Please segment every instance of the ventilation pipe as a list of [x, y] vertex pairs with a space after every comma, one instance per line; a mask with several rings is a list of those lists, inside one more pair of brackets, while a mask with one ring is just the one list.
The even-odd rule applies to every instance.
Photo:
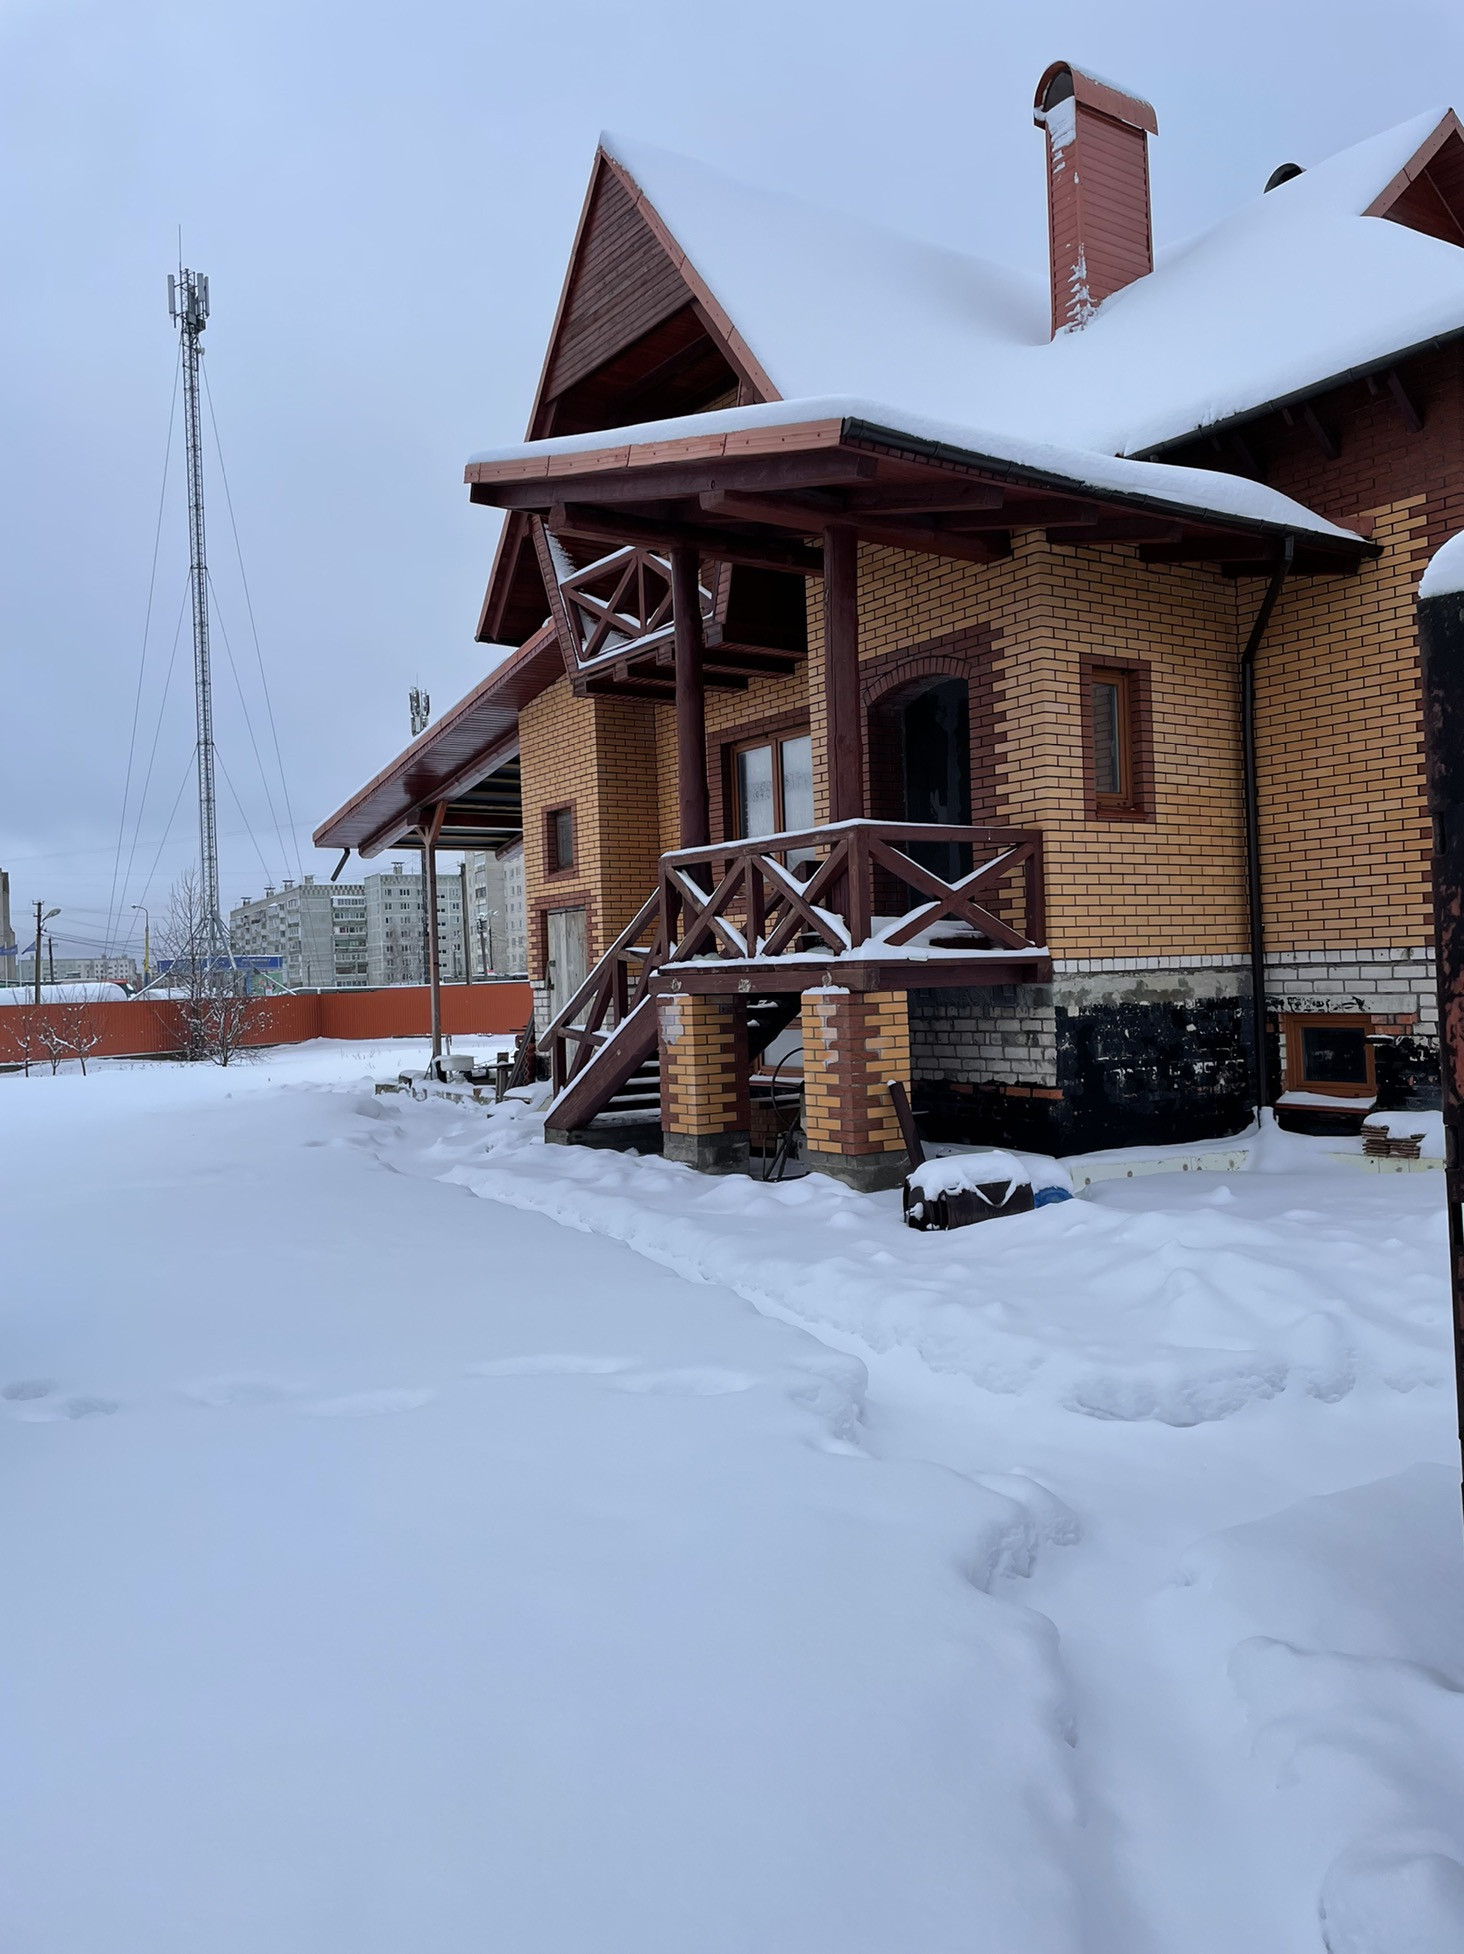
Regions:
[[1048, 68], [1037, 87], [1033, 120], [1046, 131], [1052, 333], [1083, 328], [1105, 298], [1153, 270], [1147, 137], [1157, 133], [1157, 120], [1151, 104], [1061, 61]]

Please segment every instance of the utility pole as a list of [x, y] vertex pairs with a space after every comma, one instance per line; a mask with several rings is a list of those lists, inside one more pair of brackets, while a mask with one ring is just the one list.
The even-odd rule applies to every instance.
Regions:
[[465, 855], [460, 862], [461, 935], [464, 965], [464, 982], [472, 984], [472, 959], [471, 954], [467, 859]]
[[487, 918], [481, 915], [477, 918], [483, 971], [485, 976], [492, 974], [492, 966], [488, 943], [489, 924]]
[[202, 937], [211, 970], [217, 971], [219, 958], [232, 960], [220, 910], [212, 695], [208, 630], [208, 582], [206, 556], [199, 379], [200, 342], [209, 314], [209, 278], [180, 266], [179, 273], [168, 277], [169, 313], [181, 334], [194, 662]]
[[46, 939], [49, 971], [49, 982], [54, 986], [55, 982], [54, 959], [54, 935], [48, 931]]
[[34, 905], [36, 914], [34, 964], [34, 1005], [39, 1008], [41, 1001], [42, 978], [41, 974], [42, 956], [42, 935], [43, 923], [60, 914], [58, 907], [43, 912], [43, 903], [37, 899]]

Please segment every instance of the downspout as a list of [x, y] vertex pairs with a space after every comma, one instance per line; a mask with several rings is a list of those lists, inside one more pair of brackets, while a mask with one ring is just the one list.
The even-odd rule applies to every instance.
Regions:
[[1267, 1100], [1267, 1067], [1264, 922], [1261, 876], [1255, 718], [1255, 660], [1273, 611], [1292, 566], [1296, 539], [1288, 534], [1282, 544], [1263, 599], [1241, 656], [1241, 704], [1244, 812], [1249, 908], [1249, 955], [1251, 971], [1254, 1057], [1253, 1077], [1257, 1124]]

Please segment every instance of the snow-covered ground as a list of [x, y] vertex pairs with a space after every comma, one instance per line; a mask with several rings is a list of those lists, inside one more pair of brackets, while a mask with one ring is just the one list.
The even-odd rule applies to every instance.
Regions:
[[87, 1077], [0, 1078], [0, 1426], [6, 1602], [0, 1613], [0, 1945], [19, 1954], [353, 1954], [699, 1950], [828, 1954], [1453, 1954], [1464, 1942], [1464, 1591], [1440, 1174], [1365, 1175], [1328, 1159], [1324, 1144], [1264, 1134], [1248, 1171], [1106, 1180], [1081, 1199], [942, 1237], [905, 1230], [895, 1196], [856, 1196], [821, 1178], [766, 1189], [640, 1159], [540, 1146], [533, 1115], [371, 1095], [418, 1047], [313, 1044], [226, 1069], [105, 1065]]

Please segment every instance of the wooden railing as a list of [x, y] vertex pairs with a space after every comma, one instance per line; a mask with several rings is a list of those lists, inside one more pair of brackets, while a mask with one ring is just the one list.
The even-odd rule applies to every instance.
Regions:
[[[838, 958], [891, 958], [998, 951], [1036, 956], [1045, 942], [1040, 832], [1020, 829], [855, 820], [831, 826], [671, 852], [661, 857], [659, 886], [545, 1031], [540, 1048], [549, 1050], [555, 1093], [561, 1092], [648, 1001], [659, 971], [706, 959], [748, 963], [751, 972], [803, 962], [822, 970]], [[948, 878], [911, 856], [917, 847], [969, 858], [971, 866]]]

